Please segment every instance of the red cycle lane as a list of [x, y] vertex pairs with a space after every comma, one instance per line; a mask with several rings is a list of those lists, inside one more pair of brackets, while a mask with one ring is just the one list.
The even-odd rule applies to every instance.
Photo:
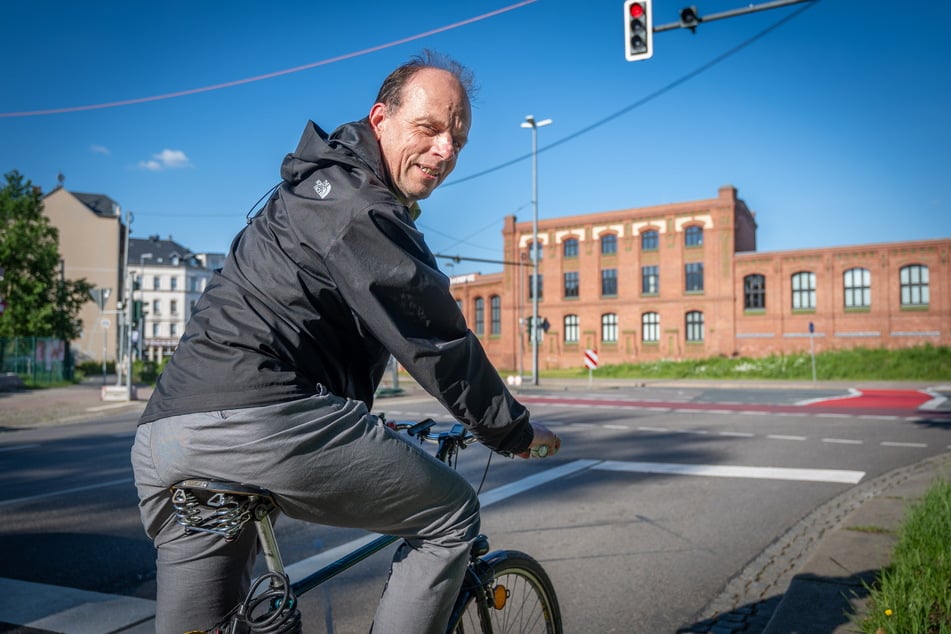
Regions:
[[543, 396], [519, 395], [519, 401], [526, 404], [545, 404], [587, 407], [621, 407], [699, 411], [747, 411], [792, 414], [836, 414], [840, 415], [895, 416], [899, 417], [922, 416], [951, 419], [951, 410], [919, 410], [921, 406], [933, 399], [933, 395], [917, 390], [862, 390], [849, 394], [813, 400], [805, 403], [790, 405], [759, 403], [743, 403], [690, 402], [626, 399], [604, 399]]

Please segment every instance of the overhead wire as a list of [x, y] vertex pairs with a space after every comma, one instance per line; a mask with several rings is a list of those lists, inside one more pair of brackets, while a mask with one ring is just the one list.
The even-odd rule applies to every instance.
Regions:
[[523, 0], [514, 4], [438, 28], [353, 52], [291, 68], [237, 80], [196, 88], [157, 95], [96, 104], [16, 112], [0, 112], [0, 118], [10, 118], [49, 115], [103, 109], [163, 100], [218, 90], [290, 74], [362, 56], [441, 33], [496, 16], [534, 3], [540, 0]]

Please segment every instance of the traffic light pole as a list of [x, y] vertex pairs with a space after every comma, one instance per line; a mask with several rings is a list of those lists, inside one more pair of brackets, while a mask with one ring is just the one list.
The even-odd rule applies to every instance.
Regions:
[[656, 26], [652, 29], [654, 33], [682, 28], [688, 28], [694, 31], [701, 22], [710, 22], [722, 19], [730, 18], [751, 13], [779, 8], [786, 6], [817, 1], [815, 0], [775, 0], [773, 1], [732, 10], [701, 16], [696, 11], [695, 7], [689, 7], [681, 10], [682, 21]]

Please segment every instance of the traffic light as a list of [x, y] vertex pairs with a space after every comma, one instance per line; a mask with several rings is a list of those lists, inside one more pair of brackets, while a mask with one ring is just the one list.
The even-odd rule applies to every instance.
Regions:
[[685, 8], [680, 11], [680, 16], [681, 28], [688, 28], [695, 34], [697, 25], [702, 21], [697, 12], [697, 8], [693, 5]]
[[626, 0], [624, 4], [625, 34], [625, 56], [627, 61], [637, 61], [650, 58], [653, 53], [653, 33], [651, 4], [652, 0]]

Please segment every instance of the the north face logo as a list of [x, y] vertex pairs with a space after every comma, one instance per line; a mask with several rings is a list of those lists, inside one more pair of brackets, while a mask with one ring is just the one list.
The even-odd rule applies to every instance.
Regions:
[[318, 196], [323, 199], [331, 192], [332, 187], [329, 181], [325, 180], [317, 180], [314, 186], [314, 189]]

